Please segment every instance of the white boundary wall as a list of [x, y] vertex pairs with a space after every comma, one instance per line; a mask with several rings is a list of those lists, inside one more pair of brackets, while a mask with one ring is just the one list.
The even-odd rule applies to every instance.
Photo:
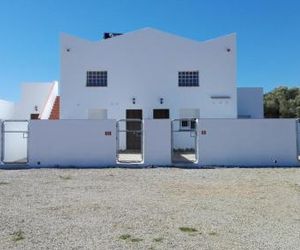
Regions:
[[29, 165], [33, 167], [57, 167], [61, 166], [66, 167], [71, 167], [75, 166], [80, 167], [103, 167], [116, 165], [116, 120], [31, 120], [29, 127]]
[[[300, 163], [297, 159], [296, 122], [295, 119], [206, 119], [201, 119], [199, 122], [199, 165], [236, 166], [300, 166]], [[203, 130], [207, 134], [201, 134]]]
[[157, 120], [149, 119], [145, 119], [144, 122], [144, 165], [150, 165], [171, 166], [171, 121], [167, 119], [160, 119], [162, 120], [156, 119]]
[[[199, 162], [192, 166], [300, 166], [300, 161], [297, 160], [297, 127], [299, 123], [294, 119], [199, 119]], [[83, 167], [97, 167], [116, 166], [116, 120], [32, 120], [29, 124], [29, 166], [34, 167], [70, 167], [74, 166]], [[166, 166], [171, 165], [171, 120], [146, 120], [144, 122], [144, 162], [139, 166], [157, 165]]]

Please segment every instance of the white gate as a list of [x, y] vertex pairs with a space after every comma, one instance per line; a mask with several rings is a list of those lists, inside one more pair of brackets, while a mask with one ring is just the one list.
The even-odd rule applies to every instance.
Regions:
[[1, 151], [1, 159], [2, 163], [7, 164], [26, 164], [28, 161], [28, 120], [6, 120], [2, 122]]
[[172, 130], [171, 139], [171, 143], [172, 163], [197, 163], [198, 161], [198, 119], [192, 118], [188, 118], [186, 119], [178, 119], [172, 120], [171, 125], [171, 132]]

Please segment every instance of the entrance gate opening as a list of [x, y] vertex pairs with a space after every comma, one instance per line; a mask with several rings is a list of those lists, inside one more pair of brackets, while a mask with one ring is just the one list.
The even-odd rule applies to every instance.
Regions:
[[6, 120], [2, 122], [1, 147], [1, 159], [2, 163], [7, 164], [27, 164], [28, 160], [28, 120]]
[[117, 121], [117, 162], [122, 163], [139, 163], [143, 162], [143, 119], [125, 119]]
[[198, 163], [198, 130], [197, 132], [198, 124], [198, 119], [192, 118], [188, 118], [186, 119], [178, 119], [172, 120], [171, 126], [172, 130], [171, 138], [172, 160], [173, 163]]

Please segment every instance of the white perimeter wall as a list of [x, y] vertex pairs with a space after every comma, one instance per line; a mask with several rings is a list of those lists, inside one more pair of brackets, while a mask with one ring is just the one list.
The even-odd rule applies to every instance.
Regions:
[[[35, 120], [31, 120], [29, 128], [29, 165], [36, 167], [43, 167], [62, 166], [66, 167], [70, 166], [89, 167], [99, 167], [115, 165], [116, 161], [116, 124], [115, 120]], [[105, 132], [111, 132], [111, 135], [105, 135]]]
[[[199, 149], [199, 165], [214, 165], [245, 166], [300, 166], [300, 162], [297, 159], [296, 122], [294, 119], [201, 119], [199, 123], [200, 128]], [[206, 135], [201, 135], [202, 130], [206, 130]]]
[[4, 120], [8, 119], [12, 119], [14, 114], [15, 104], [12, 102], [7, 101], [3, 100], [0, 100], [0, 119]]
[[167, 120], [149, 120], [147, 118], [144, 122], [144, 165], [171, 165], [171, 131], [170, 120], [166, 119]]
[[237, 88], [237, 97], [238, 117], [241, 118], [251, 118], [260, 119], [264, 118], [264, 114], [263, 93], [263, 88], [249, 87], [244, 87], [240, 88]]
[[[61, 119], [88, 119], [88, 109], [108, 109], [108, 119], [124, 119], [126, 109], [143, 109], [143, 115], [144, 119], [153, 118], [153, 109], [170, 109], [170, 119], [178, 118], [180, 109], [199, 109], [201, 118], [237, 118], [236, 81], [236, 38], [234, 34], [203, 42], [194, 41], [156, 30], [147, 28], [109, 39], [93, 42], [63, 34], [61, 41], [61, 79], [60, 84], [61, 106]], [[101, 71], [108, 71], [108, 87], [86, 87], [86, 71]], [[192, 71], [199, 70], [200, 87], [178, 87], [178, 71]], [[218, 100], [212, 99], [211, 96], [229, 96], [231, 99]], [[132, 103], [132, 97], [136, 98], [136, 104]], [[164, 99], [164, 103], [160, 105], [160, 98]]]

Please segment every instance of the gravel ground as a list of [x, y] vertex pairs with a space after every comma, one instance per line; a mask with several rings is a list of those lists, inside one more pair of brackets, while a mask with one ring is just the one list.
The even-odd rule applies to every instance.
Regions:
[[0, 170], [0, 249], [223, 249], [300, 249], [300, 169], [203, 169], [197, 170], [156, 168], [158, 169], [72, 169]]

